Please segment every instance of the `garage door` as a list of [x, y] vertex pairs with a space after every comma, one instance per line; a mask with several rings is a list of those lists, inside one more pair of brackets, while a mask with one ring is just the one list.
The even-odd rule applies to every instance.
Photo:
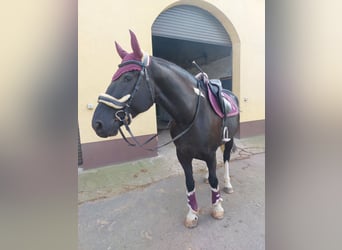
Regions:
[[177, 39], [210, 44], [229, 46], [231, 46], [231, 42], [228, 34], [220, 22], [208, 12], [200, 8], [188, 5], [181, 5], [169, 9], [160, 14], [152, 25], [152, 35], [155, 36]]

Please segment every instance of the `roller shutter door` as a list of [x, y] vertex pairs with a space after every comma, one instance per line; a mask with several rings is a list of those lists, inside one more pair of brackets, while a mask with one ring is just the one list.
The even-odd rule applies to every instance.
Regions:
[[220, 22], [208, 12], [200, 8], [188, 5], [180, 5], [169, 9], [160, 14], [152, 25], [152, 35], [157, 36], [203, 43], [228, 46], [231, 46], [231, 42], [228, 34]]

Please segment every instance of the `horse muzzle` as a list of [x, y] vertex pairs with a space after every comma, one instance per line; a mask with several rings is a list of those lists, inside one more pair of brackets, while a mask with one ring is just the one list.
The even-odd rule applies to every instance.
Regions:
[[127, 126], [130, 125], [131, 121], [132, 121], [132, 117], [131, 113], [130, 113], [125, 110], [119, 110], [114, 113], [114, 120], [112, 120], [111, 124], [106, 126], [105, 122], [99, 119], [95, 120], [93, 120], [92, 125], [93, 128], [98, 136], [104, 138], [112, 136], [116, 136], [118, 133], [119, 128], [123, 125]]
[[118, 121], [114, 121], [111, 125], [110, 127], [105, 125], [105, 123], [101, 120], [95, 120], [94, 122], [93, 120], [92, 126], [94, 130], [99, 137], [106, 138], [112, 136], [116, 136], [118, 133], [119, 128], [122, 124], [122, 123]]

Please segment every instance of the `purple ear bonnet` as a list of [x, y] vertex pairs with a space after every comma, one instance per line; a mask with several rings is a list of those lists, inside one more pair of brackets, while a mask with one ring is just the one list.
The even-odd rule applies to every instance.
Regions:
[[[122, 48], [116, 41], [115, 43], [117, 52], [122, 59], [121, 63], [123, 63], [130, 60], [141, 61], [143, 56], [143, 54], [141, 50], [136, 37], [134, 33], [130, 30], [131, 42], [131, 46], [134, 52], [130, 53], [129, 53], [122, 49]], [[134, 64], [129, 64], [119, 68], [115, 73], [112, 79], [112, 81], [116, 80], [117, 79], [123, 74], [127, 72], [135, 70], [139, 71], [142, 69], [141, 66]]]

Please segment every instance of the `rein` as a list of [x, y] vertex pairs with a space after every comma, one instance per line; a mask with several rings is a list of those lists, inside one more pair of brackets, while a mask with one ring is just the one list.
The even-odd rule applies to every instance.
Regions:
[[[120, 109], [115, 112], [115, 117], [118, 121], [122, 122], [125, 128], [130, 135], [134, 143], [130, 142], [124, 134], [120, 125], [119, 130], [120, 134], [129, 146], [138, 146], [146, 150], [150, 151], [154, 151], [167, 145], [175, 141], [187, 133], [191, 129], [195, 122], [197, 116], [199, 112], [200, 100], [200, 95], [198, 95], [197, 100], [195, 113], [193, 118], [191, 122], [187, 128], [175, 137], [169, 141], [165, 143], [154, 148], [145, 148], [144, 146], [153, 140], [158, 134], [154, 135], [143, 143], [140, 143], [136, 138], [132, 132], [129, 126], [132, 120], [132, 115], [128, 110], [130, 107], [133, 99], [135, 95], [139, 89], [142, 77], [145, 76], [146, 81], [150, 92], [153, 103], [155, 102], [155, 96], [150, 83], [147, 68], [150, 59], [148, 55], [144, 55], [142, 62], [134, 60], [129, 60], [120, 64], [119, 63], [119, 68], [130, 64], [135, 64], [141, 66], [142, 68], [139, 74], [139, 76], [134, 86], [132, 93], [125, 96], [119, 99], [113, 97], [107, 94], [99, 94], [98, 102], [102, 103], [114, 109]], [[197, 79], [197, 88], [200, 88], [200, 83]]]

